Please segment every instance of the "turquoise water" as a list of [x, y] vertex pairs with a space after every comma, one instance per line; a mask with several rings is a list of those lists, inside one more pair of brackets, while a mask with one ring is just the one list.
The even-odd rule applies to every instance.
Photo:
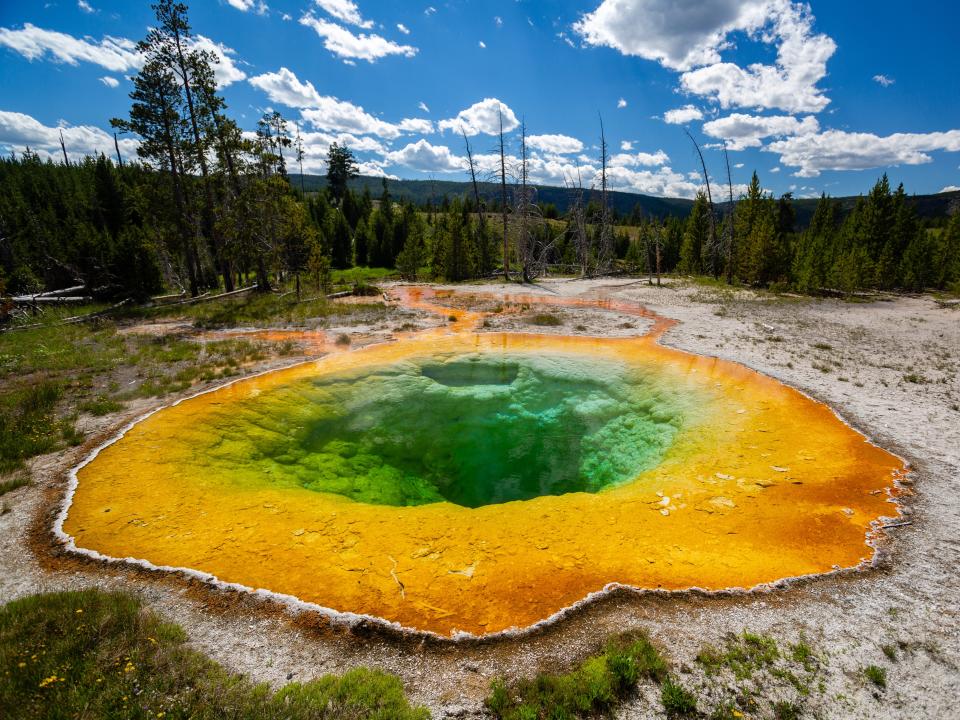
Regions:
[[617, 363], [566, 355], [547, 356], [481, 354], [449, 358], [435, 357], [365, 371], [360, 375], [329, 376], [298, 382], [233, 406], [223, 428], [226, 438], [242, 436], [251, 444], [246, 468], [273, 482], [293, 482], [312, 491], [339, 494], [359, 502], [398, 506], [419, 505], [444, 501], [470, 507], [576, 492], [595, 492], [627, 481], [659, 462], [682, 424], [689, 399], [662, 386], [654, 376]]

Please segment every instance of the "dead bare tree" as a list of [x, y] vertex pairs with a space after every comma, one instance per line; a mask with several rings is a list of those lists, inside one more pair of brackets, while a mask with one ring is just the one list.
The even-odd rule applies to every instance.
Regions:
[[113, 133], [116, 155], [117, 155], [118, 165], [121, 168], [123, 168], [123, 162], [121, 154], [119, 149], [117, 133], [115, 132]]
[[68, 166], [70, 165], [66, 149], [62, 129], [59, 133], [60, 144], [62, 151], [64, 160], [64, 164]]
[[577, 170], [577, 182], [574, 186], [571, 181], [568, 185], [571, 196], [569, 215], [568, 229], [573, 235], [574, 245], [582, 276], [587, 276], [589, 267], [590, 250], [584, 203], [584, 192], [579, 164]]
[[485, 216], [480, 194], [479, 189], [479, 184], [477, 178], [477, 169], [469, 140], [464, 128], [461, 125], [461, 133], [465, 143], [469, 170], [474, 198], [479, 216], [479, 225], [482, 238], [485, 234]]
[[529, 183], [529, 155], [527, 141], [527, 129], [524, 121], [521, 126], [521, 158], [516, 180], [518, 186], [516, 191], [513, 212], [517, 255], [522, 267], [522, 279], [526, 284], [546, 274], [549, 260], [557, 243], [566, 233], [566, 228], [555, 234], [551, 233], [549, 223], [545, 220], [542, 209], [537, 201], [537, 188]]
[[608, 196], [607, 166], [609, 161], [608, 150], [602, 116], [598, 114], [600, 119], [601, 141], [600, 148], [601, 158], [601, 208], [599, 241], [597, 251], [597, 269], [601, 272], [608, 270], [613, 257], [613, 241]]
[[299, 129], [299, 122], [295, 123], [296, 133], [294, 144], [295, 150], [295, 156], [298, 163], [299, 169], [301, 191], [301, 195], [305, 195], [303, 167], [303, 161], [305, 157], [304, 147], [303, 144]]
[[509, 236], [508, 217], [506, 173], [505, 143], [503, 126], [502, 107], [498, 108], [499, 132], [500, 172], [501, 196], [501, 209], [503, 229], [503, 266], [504, 280], [509, 282]]
[[724, 140], [723, 146], [728, 180], [729, 200], [728, 215], [727, 222], [728, 226], [725, 258], [726, 266], [726, 281], [728, 285], [732, 284], [734, 259], [736, 251], [735, 246], [735, 207], [733, 194], [732, 181], [727, 144]]
[[700, 160], [703, 176], [707, 191], [709, 212], [710, 230], [709, 245], [713, 274], [716, 279], [719, 275], [719, 268], [717, 260], [718, 252], [715, 213], [709, 176], [701, 150], [699, 145], [690, 132], [685, 127], [684, 132], [693, 144]]

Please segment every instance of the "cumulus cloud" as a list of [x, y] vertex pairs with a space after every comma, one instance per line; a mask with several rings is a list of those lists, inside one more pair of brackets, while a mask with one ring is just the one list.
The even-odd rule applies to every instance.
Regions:
[[633, 150], [633, 143], [630, 141], [621, 141], [620, 147], [623, 152], [628, 152]]
[[615, 167], [658, 166], [662, 166], [667, 164], [671, 161], [669, 157], [663, 150], [659, 150], [655, 153], [646, 153], [642, 152], [634, 153], [621, 153], [613, 155], [610, 159], [609, 164]]
[[361, 135], [374, 135], [389, 139], [394, 139], [405, 133], [429, 133], [435, 131], [432, 122], [426, 119], [412, 118], [405, 119], [398, 123], [391, 123], [380, 119], [368, 113], [361, 107], [335, 97], [321, 95], [310, 81], [302, 81], [288, 68], [282, 67], [276, 72], [269, 72], [249, 79], [250, 84], [266, 93], [272, 102], [299, 109], [304, 120], [317, 130], [354, 133]]
[[874, 81], [884, 87], [888, 87], [894, 84], [895, 80], [883, 74], [878, 74], [873, 77]]
[[948, 185], [938, 192], [942, 193], [955, 192], [960, 191], [960, 186]]
[[419, 49], [408, 45], [402, 45], [386, 39], [379, 35], [362, 33], [355, 34], [341, 25], [319, 18], [309, 12], [299, 19], [302, 25], [312, 28], [323, 40], [324, 47], [333, 54], [347, 61], [358, 60], [365, 60], [372, 63], [384, 57], [395, 55], [406, 57], [414, 57]]
[[92, 14], [97, 11], [85, 0], [78, 0], [77, 4], [79, 9], [85, 13]]
[[120, 81], [115, 78], [110, 76], [105, 76], [100, 78], [100, 82], [107, 86], [107, 87], [114, 88], [118, 87]]
[[418, 108], [422, 111], [426, 113], [430, 113], [430, 109], [424, 101], [420, 101], [418, 104]]
[[673, 109], [665, 112], [663, 118], [665, 123], [672, 124], [687, 124], [695, 120], [699, 120], [703, 118], [703, 114], [701, 110], [693, 105], [689, 104], [680, 108]]
[[[90, 38], [77, 38], [68, 34], [44, 29], [28, 23], [18, 30], [0, 27], [0, 46], [6, 46], [29, 60], [47, 59], [76, 66], [81, 61], [98, 65], [109, 71], [121, 73], [139, 70], [143, 63], [143, 58], [137, 51], [136, 43], [129, 39], [106, 36], [98, 42]], [[214, 66], [216, 80], [223, 87], [247, 77], [234, 61], [235, 51], [202, 35], [196, 35], [193, 41], [193, 47], [213, 53], [219, 61]]]
[[578, 139], [568, 136], [560, 134], [544, 134], [542, 135], [531, 135], [526, 138], [527, 145], [531, 148], [556, 155], [568, 154], [581, 152], [584, 147], [583, 143]]
[[727, 34], [744, 26], [748, 19], [762, 2], [742, 2], [738, 0], [603, 0], [596, 10], [583, 16], [573, 27], [589, 45], [611, 47], [626, 55], [632, 55], [659, 62], [670, 69], [683, 70], [720, 61], [719, 50], [725, 47]]
[[247, 76], [245, 72], [238, 67], [234, 59], [236, 54], [233, 49], [221, 43], [216, 42], [207, 37], [198, 34], [194, 37], [193, 44], [194, 49], [209, 51], [219, 60], [213, 66], [215, 78], [220, 86], [225, 87], [235, 82], [244, 80]]
[[619, 109], [623, 109], [627, 107], [628, 105], [627, 101], [624, 98], [620, 97], [617, 103], [617, 108]]
[[817, 85], [827, 74], [826, 66], [836, 49], [836, 44], [830, 37], [813, 32], [813, 19], [808, 6], [782, 0], [770, 0], [763, 22], [744, 28], [752, 32], [762, 31], [759, 37], [765, 42], [779, 42], [775, 65], [753, 64], [744, 69], [731, 62], [719, 62], [684, 73], [681, 77], [681, 87], [687, 92], [715, 99], [723, 108], [736, 107], [779, 108], [788, 112], [820, 112], [831, 102]]
[[426, 140], [422, 139], [414, 143], [410, 143], [401, 149], [384, 154], [384, 160], [389, 164], [401, 165], [412, 169], [430, 172], [459, 172], [465, 170], [465, 159], [456, 155], [446, 146], [441, 145], [437, 146], [433, 145]]
[[315, 0], [315, 4], [331, 16], [345, 23], [359, 27], [363, 29], [369, 29], [373, 27], [373, 22], [362, 18], [356, 3], [351, 0]]
[[250, 84], [266, 93], [271, 101], [295, 108], [318, 107], [322, 99], [321, 95], [309, 81], [301, 82], [294, 72], [285, 67], [281, 67], [279, 71], [252, 77], [248, 80]]
[[397, 23], [396, 27], [397, 27], [398, 31], [405, 35], [409, 35], [411, 33], [410, 32], [409, 28], [402, 23]]
[[[683, 73], [679, 79], [684, 92], [714, 99], [724, 107], [780, 108], [789, 112], [818, 112], [830, 102], [816, 85], [826, 74], [826, 64], [837, 48], [832, 38], [813, 31], [813, 18], [808, 5], [788, 0], [604, 0], [595, 11], [584, 16], [574, 27], [589, 45], [612, 47], [622, 53], [656, 61], [665, 67]], [[737, 31], [765, 44], [777, 46], [777, 60], [772, 66], [757, 62], [743, 69], [734, 63], [722, 61], [721, 52], [732, 46], [730, 38]]]
[[813, 133], [786, 138], [769, 144], [765, 149], [780, 156], [780, 164], [799, 168], [795, 175], [801, 177], [816, 177], [824, 170], [859, 170], [894, 165], [917, 165], [932, 162], [932, 158], [928, 153], [934, 151], [960, 152], [960, 130], [922, 134], [912, 133], [898, 133], [882, 137], [871, 133], [854, 133], [837, 130], [828, 130], [821, 133]]
[[266, 3], [261, 0], [227, 0], [228, 4], [238, 10], [245, 12], [253, 10], [259, 15], [264, 15], [268, 12], [269, 8]]
[[498, 135], [500, 128], [499, 113], [502, 113], [503, 127], [504, 132], [510, 132], [520, 125], [514, 112], [506, 105], [495, 98], [486, 98], [459, 112], [456, 117], [439, 121], [438, 126], [440, 131], [451, 130], [458, 133], [462, 130], [469, 136], [474, 136], [479, 134]]
[[801, 119], [791, 116], [758, 116], [735, 113], [728, 116], [704, 123], [703, 130], [708, 136], [726, 140], [729, 150], [741, 150], [762, 145], [762, 139], [770, 137], [781, 137], [817, 133], [820, 129], [819, 123], [814, 116], [807, 116]]
[[65, 33], [46, 30], [26, 22], [22, 29], [0, 28], [0, 45], [10, 48], [29, 60], [44, 59], [48, 57], [54, 61], [74, 65], [81, 61], [95, 64], [113, 72], [125, 72], [138, 69], [142, 63], [142, 59], [136, 49], [136, 43], [128, 39], [106, 36], [98, 42], [90, 38], [79, 39]]
[[[60, 145], [60, 133], [63, 132], [64, 142], [71, 161], [101, 153], [110, 154], [114, 151], [114, 136], [97, 127], [87, 125], [71, 126], [64, 123], [56, 127], [46, 126], [31, 116], [17, 112], [0, 111], [0, 146], [7, 152], [13, 151], [20, 152], [28, 147], [42, 158], [60, 161], [62, 157]], [[121, 152], [129, 157], [134, 155], [139, 144], [137, 141], [128, 138], [119, 140]]]

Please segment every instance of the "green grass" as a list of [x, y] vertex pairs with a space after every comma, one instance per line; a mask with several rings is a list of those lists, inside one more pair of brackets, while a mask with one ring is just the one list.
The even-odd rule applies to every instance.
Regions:
[[695, 659], [708, 674], [715, 674], [725, 668], [730, 669], [738, 679], [746, 679], [752, 676], [754, 672], [772, 666], [780, 657], [780, 652], [774, 639], [768, 636], [754, 634], [746, 631], [741, 635], [728, 638], [723, 648], [718, 649], [708, 645], [703, 648]]
[[22, 473], [5, 480], [0, 480], [0, 497], [20, 488], [29, 485], [31, 482], [30, 476], [26, 473]]
[[799, 720], [802, 716], [802, 708], [797, 704], [787, 701], [778, 701], [773, 704], [773, 714], [774, 720]]
[[863, 670], [863, 674], [868, 681], [880, 688], [887, 688], [886, 672], [885, 669], [875, 665], [867, 665]]
[[881, 648], [885, 656], [892, 662], [897, 662], [897, 650], [893, 645], [889, 644], [885, 644]]
[[294, 683], [276, 691], [230, 672], [187, 646], [184, 631], [143, 608], [133, 595], [89, 590], [34, 596], [15, 601], [0, 609], [0, 716], [28, 720], [70, 718], [191, 719], [240, 718], [252, 720], [358, 720], [365, 718], [388, 720], [427, 720], [427, 709], [411, 707], [396, 676], [359, 668], [340, 677], [326, 676], [304, 684]]
[[610, 640], [603, 653], [588, 658], [570, 672], [563, 674], [541, 674], [530, 680], [523, 680], [509, 686], [501, 680], [495, 680], [491, 687], [491, 693], [484, 704], [494, 716], [503, 720], [534, 720], [538, 718], [562, 720], [597, 714], [609, 710], [642, 679], [661, 681], [667, 680], [668, 665], [644, 633], [632, 633]]
[[696, 697], [689, 691], [682, 686], [668, 679], [663, 684], [661, 690], [661, 700], [668, 717], [689, 717], [695, 715], [697, 711]]
[[0, 395], [0, 474], [10, 473], [23, 467], [23, 461], [31, 457], [51, 451], [65, 444], [76, 444], [83, 439], [77, 433], [70, 418], [56, 419], [54, 410], [63, 393], [62, 385], [54, 381], [42, 380], [33, 384], [17, 387]]

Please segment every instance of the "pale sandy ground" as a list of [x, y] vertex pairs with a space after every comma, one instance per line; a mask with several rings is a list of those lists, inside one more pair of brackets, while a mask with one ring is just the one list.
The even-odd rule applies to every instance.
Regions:
[[[13, 511], [0, 517], [0, 603], [36, 592], [95, 586], [139, 591], [149, 605], [185, 627], [193, 645], [230, 668], [275, 685], [366, 664], [401, 675], [413, 701], [429, 705], [436, 717], [477, 715], [492, 676], [530, 676], [537, 668], [561, 669], [599, 648], [604, 636], [634, 627], [645, 628], [671, 659], [681, 681], [707, 698], [718, 681], [704, 678], [693, 659], [704, 642], [719, 643], [726, 633], [768, 632], [784, 645], [803, 636], [824, 655], [819, 686], [803, 701], [806, 718], [960, 718], [960, 528], [960, 311], [940, 308], [931, 298], [906, 298], [866, 304], [760, 297], [748, 292], [722, 293], [686, 286], [648, 287], [644, 281], [555, 281], [522, 292], [632, 300], [681, 322], [666, 335], [664, 343], [692, 352], [731, 359], [778, 378], [827, 403], [871, 439], [912, 462], [915, 495], [904, 502], [909, 526], [891, 530], [876, 569], [809, 581], [790, 588], [747, 597], [619, 595], [579, 611], [548, 630], [516, 640], [463, 645], [399, 642], [381, 636], [304, 630], [248, 601], [213, 611], [205, 603], [211, 593], [190, 591], [179, 582], [155, 581], [124, 572], [105, 574], [89, 567], [45, 571], [28, 548], [25, 536], [35, 515], [42, 510], [44, 490], [61, 486], [67, 469], [83, 455], [83, 449], [36, 459], [34, 485], [5, 496]], [[592, 309], [557, 309], [568, 332], [642, 334], [647, 327], [637, 319]], [[656, 686], [645, 685], [618, 713], [623, 718], [663, 717]], [[794, 696], [766, 676], [755, 680], [766, 692], [758, 717], [770, 717], [769, 701]], [[870, 663], [887, 669], [888, 689], [881, 693], [864, 681], [860, 670]], [[105, 421], [111, 429], [146, 408], [142, 405]], [[518, 293], [517, 286], [470, 286], [471, 291]], [[887, 643], [898, 647], [898, 661], [889, 661], [880, 650]], [[904, 379], [917, 374], [920, 384]]]

